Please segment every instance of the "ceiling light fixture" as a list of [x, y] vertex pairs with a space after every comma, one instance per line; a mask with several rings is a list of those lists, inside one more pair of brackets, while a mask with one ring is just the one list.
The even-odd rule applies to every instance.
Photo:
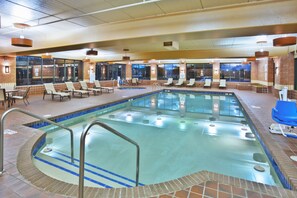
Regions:
[[294, 36], [290, 36], [288, 37], [282, 37], [273, 39], [273, 46], [286, 46], [295, 45], [296, 43], [296, 37]]
[[98, 55], [98, 51], [94, 50], [93, 51], [93, 47], [92, 49], [87, 51], [86, 54], [86, 55], [93, 56], [97, 56]]
[[14, 27], [19, 28], [17, 29], [22, 29], [22, 33], [19, 38], [11, 38], [11, 45], [21, 47], [32, 47], [33, 43], [34, 42], [30, 39], [25, 38], [23, 34], [23, 30], [26, 28], [30, 27], [30, 25], [23, 23], [14, 23]]
[[260, 51], [256, 51], [255, 53], [255, 57], [257, 58], [268, 57], [269, 55], [269, 51], [265, 51], [261, 50]]

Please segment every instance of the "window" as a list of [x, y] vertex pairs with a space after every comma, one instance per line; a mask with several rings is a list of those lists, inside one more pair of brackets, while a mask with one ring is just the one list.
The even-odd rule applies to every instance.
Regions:
[[132, 64], [132, 78], [146, 79], [149, 80], [150, 78], [150, 65], [140, 64]]
[[[58, 59], [42, 59], [41, 57], [29, 56], [16, 56], [16, 71], [17, 85], [31, 85], [36, 84], [49, 83], [54, 82], [52, 83], [64, 82], [68, 80], [73, 81], [78, 81], [79, 71], [83, 71], [82, 67], [83, 67], [82, 61], [78, 60]], [[82, 77], [82, 74], [79, 75]]]
[[158, 80], [162, 80], [170, 78], [173, 78], [175, 80], [179, 79], [179, 64], [161, 64], [159, 65], [158, 66]]
[[212, 65], [213, 64], [205, 63], [196, 63], [192, 64], [188, 64], [186, 65], [187, 69], [187, 80], [192, 79], [190, 78], [195, 78], [196, 81], [204, 81], [206, 79], [212, 79], [213, 74]]
[[126, 65], [122, 64], [116, 64], [100, 63], [96, 63], [96, 70], [95, 74], [96, 76], [96, 80], [111, 80], [115, 79], [116, 80], [118, 76], [122, 79], [125, 79], [126, 77]]
[[234, 82], [250, 82], [251, 80], [251, 66], [250, 64], [232, 63], [221, 63], [220, 66], [220, 78], [222, 79], [226, 79], [227, 81]]

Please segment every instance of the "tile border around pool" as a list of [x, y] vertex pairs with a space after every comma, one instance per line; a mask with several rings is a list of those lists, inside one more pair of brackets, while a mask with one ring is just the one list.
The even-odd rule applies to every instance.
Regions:
[[241, 104], [251, 120], [258, 133], [259, 138], [263, 143], [265, 145], [264, 149], [268, 149], [270, 154], [271, 159], [275, 162], [285, 178], [286, 179], [293, 190], [297, 190], [297, 170], [296, 166], [294, 166], [293, 162], [284, 152], [279, 146], [272, 138], [271, 134], [269, 133], [267, 128], [264, 127], [262, 123], [258, 120], [248, 105], [246, 105], [242, 99], [238, 96], [235, 94]]

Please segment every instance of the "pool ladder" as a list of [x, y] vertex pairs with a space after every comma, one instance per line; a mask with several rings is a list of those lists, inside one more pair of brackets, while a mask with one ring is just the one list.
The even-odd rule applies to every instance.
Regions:
[[20, 112], [22, 113], [30, 116], [43, 121], [59, 127], [69, 131], [70, 133], [70, 137], [71, 155], [71, 162], [74, 163], [74, 159], [73, 155], [74, 155], [73, 147], [74, 137], [73, 132], [70, 128], [64, 127], [64, 126], [50, 120], [38, 115], [32, 113], [19, 108], [12, 108], [3, 113], [3, 114], [0, 121], [0, 127], [1, 125], [0, 132], [0, 175], [2, 175], [4, 171], [3, 160], [4, 162], [4, 123], [6, 116], [12, 112]]
[[97, 125], [120, 137], [130, 143], [136, 146], [137, 151], [136, 156], [136, 186], [138, 186], [139, 180], [139, 164], [140, 152], [140, 148], [138, 144], [132, 140], [114, 129], [107, 125], [99, 121], [95, 121], [97, 120], [93, 121], [85, 127], [85, 128], [81, 135], [80, 142], [80, 157], [79, 176], [79, 181], [78, 196], [79, 198], [83, 198], [84, 194], [84, 174], [85, 154], [85, 140], [89, 130], [94, 126]]

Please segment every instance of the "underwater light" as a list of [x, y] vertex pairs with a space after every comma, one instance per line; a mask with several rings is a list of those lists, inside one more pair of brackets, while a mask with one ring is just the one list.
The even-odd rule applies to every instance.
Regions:
[[133, 119], [131, 114], [127, 114], [126, 116], [126, 120], [127, 122], [131, 122]]
[[163, 125], [163, 121], [161, 117], [158, 117], [156, 121], [156, 126], [162, 126]]

